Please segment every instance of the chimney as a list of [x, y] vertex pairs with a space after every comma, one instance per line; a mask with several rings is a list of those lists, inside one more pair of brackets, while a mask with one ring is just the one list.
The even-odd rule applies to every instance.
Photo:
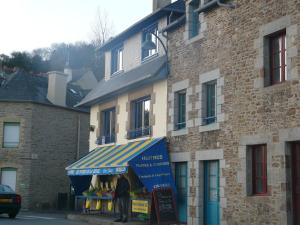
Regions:
[[67, 76], [67, 83], [69, 83], [72, 79], [72, 69], [69, 67], [65, 67], [64, 70], [64, 72]]
[[171, 4], [171, 0], [153, 0], [153, 5], [152, 10], [153, 12], [159, 9], [164, 7], [165, 6], [169, 4]]
[[48, 72], [48, 90], [47, 97], [48, 99], [52, 104], [62, 106], [66, 106], [66, 98], [67, 84], [68, 74], [56, 71], [50, 71], [52, 72]]

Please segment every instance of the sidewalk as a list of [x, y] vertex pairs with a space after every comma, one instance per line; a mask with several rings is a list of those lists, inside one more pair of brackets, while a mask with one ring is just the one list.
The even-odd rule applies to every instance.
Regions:
[[115, 222], [113, 221], [117, 218], [111, 218], [98, 215], [94, 215], [76, 214], [67, 214], [67, 219], [76, 221], [80, 221], [85, 222], [90, 224], [101, 225], [141, 225], [145, 225], [148, 223], [146, 222], [130, 221], [130, 219], [127, 223]]

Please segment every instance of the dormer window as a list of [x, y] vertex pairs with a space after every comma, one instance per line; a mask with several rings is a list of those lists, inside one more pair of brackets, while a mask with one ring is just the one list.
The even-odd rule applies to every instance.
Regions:
[[158, 42], [157, 38], [154, 34], [158, 35], [158, 31], [157, 24], [151, 26], [150, 27], [145, 29], [142, 34], [142, 43], [144, 43], [148, 37], [149, 38], [150, 38], [152, 42], [156, 45], [156, 49], [147, 50], [142, 48], [142, 60], [144, 60], [152, 56], [157, 54], [158, 52]]
[[111, 53], [111, 73], [112, 75], [119, 72], [123, 70], [123, 45], [122, 45], [113, 49]]

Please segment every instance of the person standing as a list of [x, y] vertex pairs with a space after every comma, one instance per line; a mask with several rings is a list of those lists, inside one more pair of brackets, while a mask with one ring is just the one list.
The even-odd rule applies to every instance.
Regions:
[[130, 198], [129, 190], [130, 192], [130, 186], [129, 182], [125, 176], [123, 175], [125, 174], [120, 174], [122, 175], [118, 175], [118, 178], [115, 193], [114, 199], [118, 201], [118, 205], [120, 216], [120, 218], [114, 221], [117, 222], [127, 222], [128, 218], [129, 196]]

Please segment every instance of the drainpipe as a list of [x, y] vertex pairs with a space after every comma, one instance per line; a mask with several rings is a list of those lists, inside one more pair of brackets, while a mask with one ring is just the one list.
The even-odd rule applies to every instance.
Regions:
[[80, 136], [81, 136], [80, 132], [81, 126], [81, 122], [80, 117], [81, 119], [80, 115], [78, 115], [77, 120], [77, 146], [76, 159], [79, 159], [80, 153]]
[[237, 4], [231, 3], [226, 4], [221, 2], [221, 0], [214, 0], [210, 2], [201, 7], [200, 7], [194, 11], [200, 13], [206, 11], [212, 7], [217, 4], [218, 6], [228, 8], [233, 9], [237, 6], [235, 5]]

